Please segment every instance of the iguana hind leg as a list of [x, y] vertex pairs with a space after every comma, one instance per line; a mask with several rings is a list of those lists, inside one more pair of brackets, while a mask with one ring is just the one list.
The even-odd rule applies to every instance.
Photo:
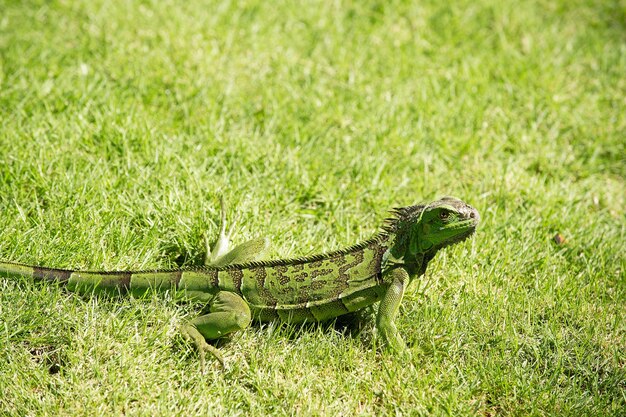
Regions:
[[207, 340], [216, 340], [228, 334], [248, 327], [251, 321], [251, 313], [248, 304], [238, 295], [234, 293], [226, 291], [219, 291], [209, 304], [209, 313], [196, 318], [187, 324], [181, 327], [181, 332], [194, 343], [200, 355], [202, 370], [204, 373], [205, 361], [205, 355], [207, 352], [211, 354], [224, 366], [224, 361], [222, 356], [217, 348], [207, 343]]
[[[217, 348], [207, 343], [207, 340], [215, 340], [232, 332], [246, 328], [250, 324], [251, 316], [248, 304], [237, 294], [226, 291], [219, 291], [209, 302], [209, 313], [195, 318], [187, 324], [181, 326], [181, 333], [193, 342], [199, 353], [203, 373], [205, 366], [205, 357], [207, 352], [211, 354], [224, 366], [223, 357]], [[226, 228], [226, 211], [224, 202], [221, 197], [220, 201], [221, 211], [221, 221], [219, 237], [212, 250], [205, 236], [206, 251], [205, 266], [219, 267], [234, 264], [240, 264], [252, 261], [265, 253], [269, 245], [267, 238], [258, 238], [243, 243], [231, 249], [230, 238], [233, 232], [235, 221], [229, 229]]]

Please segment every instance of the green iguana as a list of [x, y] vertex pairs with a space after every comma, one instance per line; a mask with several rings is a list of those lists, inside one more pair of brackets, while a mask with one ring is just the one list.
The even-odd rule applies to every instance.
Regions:
[[179, 269], [134, 271], [78, 271], [0, 262], [0, 275], [31, 277], [40, 280], [65, 284], [69, 290], [85, 294], [95, 291], [141, 295], [151, 291], [173, 291], [185, 298], [207, 303], [207, 313], [192, 320], [181, 328], [184, 335], [193, 341], [198, 349], [203, 367], [205, 352], [210, 352], [224, 365], [219, 350], [206, 342], [248, 327], [253, 318], [262, 322], [280, 320], [295, 323], [324, 321], [363, 309], [380, 301], [376, 322], [378, 332], [388, 347], [397, 352], [407, 349], [393, 321], [409, 281], [424, 274], [428, 263], [441, 248], [463, 240], [473, 233], [480, 219], [477, 210], [457, 198], [446, 197], [428, 204], [394, 209], [392, 218], [387, 219], [381, 232], [368, 240], [346, 248], [323, 254], [291, 259], [260, 261], [253, 260], [268, 247], [265, 238], [249, 241], [229, 250], [231, 232], [226, 232], [223, 204], [220, 237], [212, 251], [207, 246], [206, 266]]

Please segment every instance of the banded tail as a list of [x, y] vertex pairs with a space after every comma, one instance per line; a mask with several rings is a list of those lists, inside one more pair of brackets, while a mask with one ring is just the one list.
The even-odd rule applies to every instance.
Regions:
[[113, 294], [122, 294], [130, 292], [136, 295], [144, 294], [149, 291], [160, 291], [177, 290], [184, 280], [184, 287], [188, 290], [200, 289], [204, 291], [208, 288], [217, 287], [217, 270], [211, 268], [192, 270], [177, 269], [173, 270], [136, 271], [81, 271], [34, 266], [10, 262], [0, 262], [0, 276], [18, 276], [41, 281], [57, 283], [67, 286], [69, 290], [81, 293], [98, 292]]

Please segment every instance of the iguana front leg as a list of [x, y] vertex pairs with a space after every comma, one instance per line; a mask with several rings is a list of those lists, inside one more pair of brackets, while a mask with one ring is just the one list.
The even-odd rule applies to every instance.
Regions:
[[396, 315], [404, 294], [404, 292], [410, 281], [409, 275], [405, 269], [398, 267], [389, 272], [392, 277], [391, 283], [387, 289], [380, 304], [376, 322], [376, 326], [387, 347], [396, 352], [402, 352], [406, 350], [406, 345], [398, 331], [394, 321]]

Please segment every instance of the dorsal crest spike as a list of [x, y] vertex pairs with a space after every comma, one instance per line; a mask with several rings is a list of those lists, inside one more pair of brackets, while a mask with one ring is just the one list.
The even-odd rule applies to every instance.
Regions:
[[397, 231], [400, 226], [408, 221], [414, 221], [419, 218], [425, 209], [429, 205], [425, 204], [412, 205], [414, 206], [397, 207], [393, 208], [390, 212], [392, 216], [384, 220], [383, 230], [388, 233], [393, 233]]
[[365, 248], [373, 244], [378, 244], [384, 241], [388, 236], [387, 232], [383, 227], [383, 231], [369, 239], [348, 247], [325, 253], [293, 258], [283, 259], [269, 260], [253, 261], [242, 264], [232, 264], [214, 268], [220, 270], [247, 269], [261, 267], [269, 267], [290, 265], [306, 263], [325, 260], [338, 255], [346, 255]]

